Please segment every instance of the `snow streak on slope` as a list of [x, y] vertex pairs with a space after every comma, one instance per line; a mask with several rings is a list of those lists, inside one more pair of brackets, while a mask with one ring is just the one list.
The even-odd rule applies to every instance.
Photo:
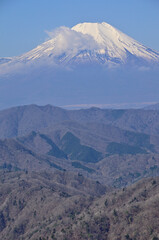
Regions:
[[[13, 58], [10, 62], [11, 64], [18, 63], [33, 63], [36, 65], [38, 61], [42, 64], [54, 65], [71, 66], [82, 64], [101, 64], [105, 66], [119, 66], [124, 64], [136, 66], [140, 66], [151, 65], [155, 64], [159, 65], [159, 53], [154, 51], [151, 49], [144, 46], [136, 41], [105, 22], [101, 23], [84, 23], [78, 24], [71, 29], [66, 27], [62, 27], [53, 32], [50, 40], [45, 42], [34, 49], [33, 50], [18, 57]], [[2, 64], [7, 65], [8, 63]], [[4, 63], [4, 60], [1, 62]]]
[[[36, 48], [29, 52], [17, 58], [21, 61], [26, 60], [44, 59], [58, 64], [61, 63], [67, 63], [72, 62], [72, 64], [75, 60], [75, 56], [76, 58], [79, 53], [86, 51], [92, 51], [100, 47], [98, 45], [97, 43], [93, 38], [92, 36], [77, 32], [66, 27], [62, 27], [51, 33], [52, 37], [49, 41], [45, 42]], [[84, 58], [84, 53], [83, 56]]]

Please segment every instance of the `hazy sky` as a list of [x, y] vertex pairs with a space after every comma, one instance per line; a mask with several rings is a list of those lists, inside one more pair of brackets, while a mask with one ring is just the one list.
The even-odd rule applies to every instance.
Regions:
[[0, 0], [0, 57], [4, 57], [18, 55], [30, 50], [47, 39], [47, 35], [45, 31], [50, 31], [60, 26], [66, 26], [71, 27], [80, 22], [102, 22], [104, 21], [112, 25], [144, 44], [154, 49], [159, 51], [159, 0], [85, 0]]

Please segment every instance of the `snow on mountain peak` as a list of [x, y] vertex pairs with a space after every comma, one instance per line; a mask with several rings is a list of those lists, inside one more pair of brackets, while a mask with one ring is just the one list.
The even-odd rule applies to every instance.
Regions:
[[83, 33], [84, 34], [88, 34], [92, 36], [98, 43], [103, 43], [103, 39], [102, 36], [103, 34], [107, 36], [107, 38], [114, 37], [112, 36], [115, 32], [115, 28], [114, 28], [110, 25], [104, 22], [102, 23], [88, 23], [84, 22], [86, 23], [82, 23], [75, 25], [77, 26], [72, 27], [72, 30]]
[[76, 64], [95, 63], [104, 65], [109, 66], [118, 66], [122, 64], [129, 64], [142, 65], [146, 64], [155, 63], [159, 64], [159, 53], [156, 52], [146, 47], [130, 37], [120, 31], [109, 24], [105, 22], [99, 23], [93, 23], [87, 22], [83, 23], [80, 23], [71, 28], [65, 27], [61, 27], [57, 29], [50, 34], [51, 39], [38, 46], [34, 49], [18, 57], [16, 57], [10, 62], [23, 62], [21, 63], [40, 61], [51, 64], [73, 65]]
[[109, 24], [105, 22], [101, 22], [103, 23], [82, 23], [78, 24], [72, 28], [74, 31], [81, 32], [81, 33], [91, 35], [98, 44], [100, 44], [101, 48], [103, 48], [103, 54], [104, 52], [108, 55], [113, 58], [117, 58], [121, 59], [122, 62], [125, 62], [127, 57], [127, 53], [134, 55], [134, 56], [143, 58], [147, 60], [151, 60], [158, 61], [159, 57], [159, 55], [154, 53], [154, 51], [152, 51], [125, 34], [120, 31]]

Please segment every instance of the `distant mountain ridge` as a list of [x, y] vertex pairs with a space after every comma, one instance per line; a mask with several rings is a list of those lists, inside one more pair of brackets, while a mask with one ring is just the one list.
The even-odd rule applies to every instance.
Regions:
[[159, 103], [155, 103], [157, 104], [154, 104], [147, 106], [142, 109], [146, 110], [159, 110]]
[[72, 110], [66, 110], [62, 108], [50, 105], [40, 106], [33, 104], [32, 105], [28, 105], [16, 107], [11, 108], [0, 111], [0, 134], [1, 138], [9, 138], [21, 136], [28, 134], [32, 131], [42, 131], [51, 128], [55, 128], [60, 126], [62, 130], [65, 125], [69, 127], [69, 124], [75, 128], [85, 125], [87, 125], [88, 130], [92, 123], [96, 124], [100, 122], [100, 127], [102, 124], [106, 125], [110, 125], [125, 130], [147, 134], [151, 134], [155, 136], [159, 136], [159, 112], [154, 110], [146, 111], [143, 109], [102, 109], [93, 107], [88, 109]]

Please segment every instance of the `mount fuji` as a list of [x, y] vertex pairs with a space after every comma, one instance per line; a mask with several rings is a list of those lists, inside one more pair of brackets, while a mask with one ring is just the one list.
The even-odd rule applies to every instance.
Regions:
[[159, 65], [159, 53], [143, 45], [110, 25], [104, 22], [102, 23], [81, 23], [71, 28], [63, 27], [59, 28], [49, 35], [51, 35], [51, 39], [38, 46], [34, 49], [20, 56], [11, 58], [6, 58], [0, 59], [0, 63], [4, 65], [22, 63], [32, 63], [37, 64], [38, 62], [48, 64], [54, 65], [71, 66], [82, 64], [98, 64], [106, 66], [111, 67], [122, 65], [141, 66]]
[[159, 53], [145, 46], [108, 24], [104, 22], [102, 23], [81, 23], [71, 28], [61, 27], [52, 32], [49, 32], [49, 39], [32, 50], [19, 56], [14, 57], [0, 58], [0, 109], [17, 105], [32, 104], [32, 103], [42, 105], [50, 103], [59, 106], [90, 106], [94, 105], [98, 106], [115, 104], [129, 106], [135, 103], [135, 106], [142, 103], [159, 102], [159, 98], [158, 94], [159, 84], [158, 78], [159, 74]]

